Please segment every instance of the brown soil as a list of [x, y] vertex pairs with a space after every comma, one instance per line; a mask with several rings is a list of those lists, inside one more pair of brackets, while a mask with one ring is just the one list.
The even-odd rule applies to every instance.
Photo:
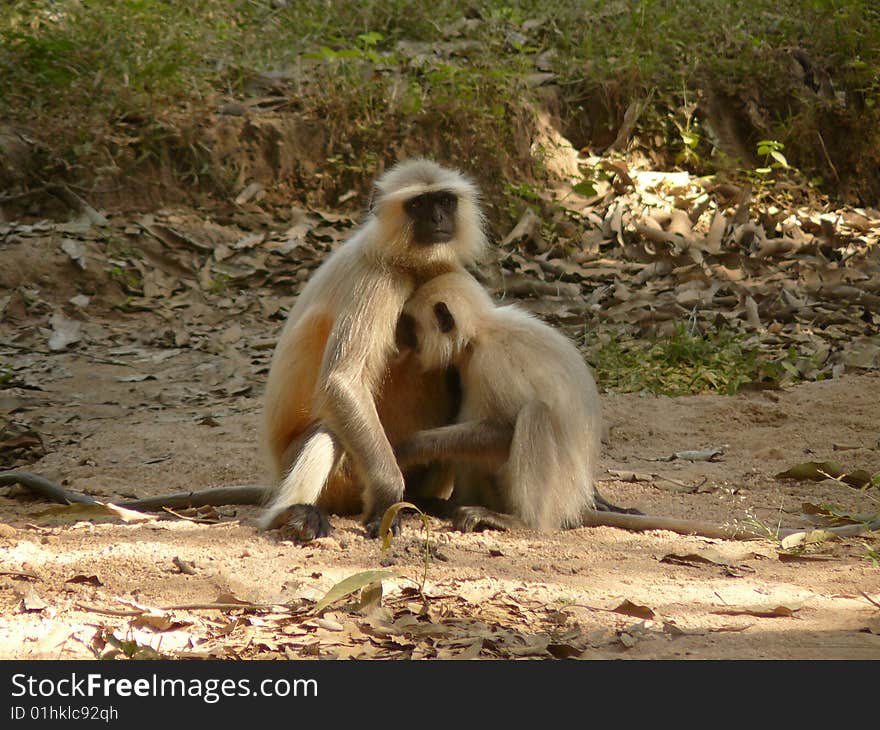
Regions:
[[[168, 656], [287, 657], [536, 657], [880, 659], [880, 582], [875, 535], [821, 543], [798, 552], [784, 552], [775, 541], [728, 542], [657, 532], [636, 534], [606, 527], [549, 532], [459, 534], [435, 519], [430, 536], [437, 550], [428, 567], [423, 600], [412, 587], [423, 579], [424, 536], [418, 519], [409, 516], [387, 554], [350, 518], [335, 517], [333, 536], [300, 546], [254, 529], [257, 508], [219, 508], [209, 524], [175, 518], [129, 523], [63, 511], [47, 515], [47, 505], [15, 489], [0, 498], [0, 658], [77, 658], [113, 649], [133, 654], [149, 646]], [[292, 298], [242, 292], [163, 294], [161, 276], [136, 312], [107, 308], [126, 300], [114, 278], [96, 274], [97, 244], [85, 240], [89, 275], [77, 273], [65, 256], [56, 257], [59, 234], [55, 231], [0, 246], [2, 359], [15, 365], [11, 386], [0, 391], [0, 407], [10, 421], [41, 436], [47, 452], [20, 450], [6, 460], [107, 501], [265, 479], [257, 436], [266, 365], [282, 320], [275, 310]], [[833, 504], [852, 513], [875, 513], [876, 499], [832, 480], [807, 482], [778, 481], [772, 475], [800, 461], [834, 459], [850, 467], [880, 472], [880, 376], [869, 372], [773, 391], [737, 395], [661, 398], [609, 393], [602, 402], [611, 430], [602, 458], [601, 489], [612, 501], [671, 516], [789, 526], [803, 525], [802, 504]], [[368, 610], [344, 603], [319, 617], [312, 602], [349, 574], [382, 568], [397, 574], [384, 582], [384, 607]], [[56, 353], [46, 349], [51, 315], [60, 312], [81, 323], [81, 341]], [[710, 463], [671, 459], [676, 451], [723, 447], [723, 455]], [[83, 290], [99, 294], [83, 311], [65, 302]], [[607, 468], [652, 475], [648, 481], [621, 481]]]

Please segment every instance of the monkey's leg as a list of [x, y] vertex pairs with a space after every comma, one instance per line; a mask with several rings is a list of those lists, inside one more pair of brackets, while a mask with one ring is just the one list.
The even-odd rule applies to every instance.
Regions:
[[453, 528], [462, 532], [474, 532], [488, 529], [505, 531], [526, 528], [525, 524], [518, 518], [512, 515], [497, 512], [483, 506], [471, 505], [461, 506], [455, 503], [454, 499], [421, 498], [417, 497], [409, 500], [427, 514], [443, 519], [452, 519]]
[[286, 475], [275, 492], [275, 498], [260, 521], [261, 528], [265, 530], [283, 527], [295, 540], [306, 541], [329, 535], [331, 528], [330, 523], [323, 511], [316, 504], [329, 477], [342, 455], [342, 449], [332, 432], [321, 424], [316, 424], [301, 441], [292, 443], [284, 457], [292, 463]]
[[396, 447], [395, 453], [400, 464], [405, 467], [434, 461], [466, 463], [476, 463], [496, 470], [508, 460], [513, 430], [511, 426], [489, 421], [470, 421], [457, 424], [420, 431]]
[[545, 402], [535, 399], [525, 404], [518, 413], [510, 450], [510, 457], [499, 483], [506, 490], [503, 495], [505, 510], [519, 517], [525, 524], [534, 529], [554, 529], [577, 520], [584, 505], [592, 503], [592, 490], [590, 484], [579, 484], [586, 474], [573, 471], [581, 464], [574, 464], [558, 449], [562, 439], [554, 412]]
[[496, 512], [482, 506], [463, 506], [456, 509], [453, 516], [453, 527], [457, 530], [464, 532], [474, 532], [489, 529], [506, 531], [511, 530], [526, 529], [527, 525], [517, 516]]

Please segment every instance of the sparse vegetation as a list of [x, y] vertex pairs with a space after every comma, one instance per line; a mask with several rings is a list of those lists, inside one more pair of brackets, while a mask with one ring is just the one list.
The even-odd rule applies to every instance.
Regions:
[[[624, 340], [603, 336], [592, 350], [591, 362], [601, 386], [615, 390], [673, 396], [713, 392], [731, 396], [748, 384], [764, 387], [777, 387], [787, 372], [782, 360], [772, 360], [759, 346], [746, 343], [741, 335], [723, 330], [706, 335], [692, 334], [686, 325], [678, 323], [671, 336], [648, 340]], [[785, 364], [796, 356], [789, 352]]]
[[[710, 170], [729, 164], [722, 131], [710, 111], [715, 102], [728, 108], [731, 124], [746, 127], [747, 155], [760, 140], [771, 139], [799, 169], [860, 194], [880, 187], [854, 140], [862, 138], [869, 150], [877, 130], [880, 40], [880, 11], [865, 0], [759, 0], [731, 12], [729, 4], [714, 0], [628, 3], [564, 2], [548, 6], [535, 0], [411, 3], [400, 2], [326, 3], [204, 0], [195, 3], [131, 0], [87, 4], [78, 0], [15, 0], [7, 4], [0, 22], [0, 118], [24, 125], [50, 151], [37, 175], [93, 180], [114, 176], [144, 161], [167, 162], [190, 184], [210, 184], [199, 143], [180, 132], [181, 121], [198, 119], [222, 97], [257, 100], [280, 96], [284, 109], [327, 122], [330, 132], [322, 150], [329, 173], [348, 169], [358, 174], [415, 133], [426, 145], [439, 128], [455, 143], [446, 154], [530, 176], [528, 153], [514, 149], [517, 130], [530, 105], [554, 96], [564, 130], [576, 145], [603, 147], [613, 141], [629, 105], [649, 98], [636, 123], [640, 143], [669, 155], [669, 161]], [[840, 141], [828, 132], [829, 124], [840, 128]]]

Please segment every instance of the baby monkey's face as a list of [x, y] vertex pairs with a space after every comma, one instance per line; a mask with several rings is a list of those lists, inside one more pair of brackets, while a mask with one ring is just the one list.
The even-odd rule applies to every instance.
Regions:
[[450, 272], [430, 279], [419, 287], [405, 304], [397, 328], [398, 347], [405, 347], [415, 351], [422, 368], [428, 370], [461, 364], [486, 323], [492, 320], [493, 304], [491, 298], [474, 278], [463, 272]]
[[414, 352], [423, 370], [448, 367], [454, 363], [458, 353], [458, 339], [455, 319], [447, 304], [441, 300], [432, 300], [421, 297], [417, 293], [406, 305], [398, 321], [396, 332], [396, 342], [399, 350], [410, 350]]

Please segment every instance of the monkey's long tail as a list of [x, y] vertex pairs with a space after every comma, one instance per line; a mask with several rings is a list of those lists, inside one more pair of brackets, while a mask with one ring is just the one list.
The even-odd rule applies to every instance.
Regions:
[[[270, 487], [259, 485], [236, 485], [163, 495], [113, 503], [118, 506], [136, 510], [149, 511], [161, 511], [165, 508], [178, 509], [206, 506], [239, 505], [257, 505], [265, 503], [270, 491]], [[78, 503], [93, 504], [99, 501], [92, 496], [70, 491], [43, 477], [32, 473], [16, 471], [2, 471], [0, 475], [0, 486], [8, 486], [18, 484], [35, 493], [53, 502], [64, 504]]]
[[853, 536], [868, 531], [880, 530], [880, 518], [867, 523], [827, 527], [795, 528], [780, 528], [775, 531], [765, 528], [742, 524], [714, 524], [709, 522], [641, 514], [631, 514], [591, 510], [585, 510], [583, 514], [583, 526], [604, 526], [615, 527], [631, 531], [666, 530], [685, 535], [694, 535], [711, 538], [744, 540], [753, 539], [780, 539], [796, 534], [819, 530], [828, 532], [839, 537]]

